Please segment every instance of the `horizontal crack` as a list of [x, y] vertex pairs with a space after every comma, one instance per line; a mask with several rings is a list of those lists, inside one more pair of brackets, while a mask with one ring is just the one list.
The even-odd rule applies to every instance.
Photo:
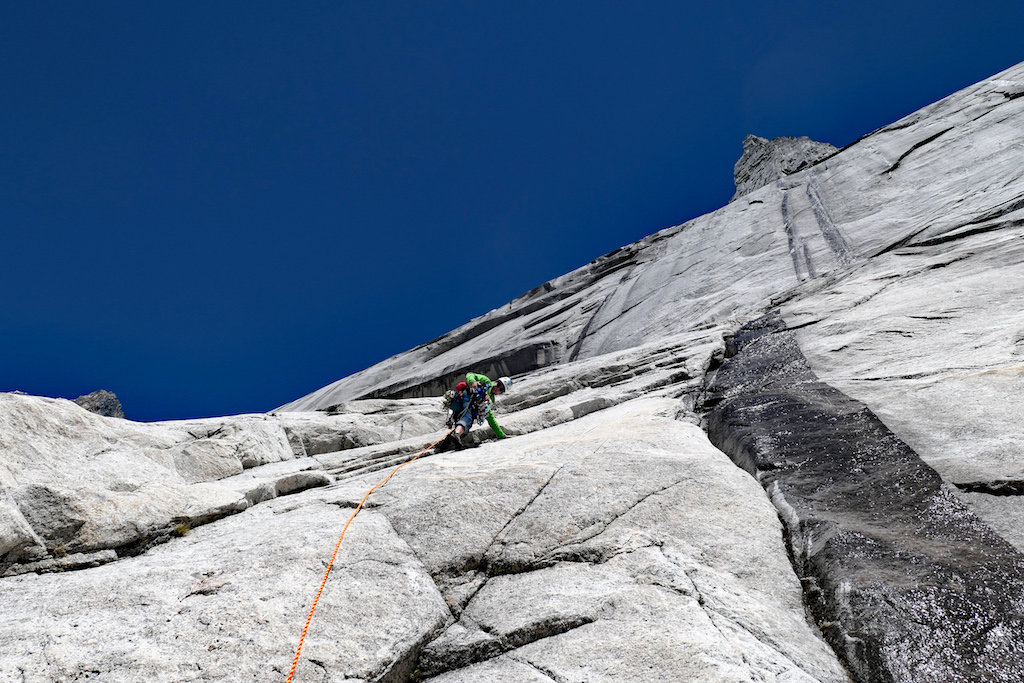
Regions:
[[542, 675], [556, 683], [565, 683], [565, 679], [556, 675], [553, 671], [542, 667], [525, 658], [510, 656], [508, 659], [530, 667]]
[[519, 628], [502, 635], [478, 625], [481, 631], [493, 637], [482, 642], [477, 642], [435, 653], [426, 653], [421, 657], [419, 669], [424, 676], [435, 676], [451, 671], [494, 659], [516, 649], [532, 644], [544, 639], [564, 634], [596, 621], [594, 617], [582, 615], [555, 617]]
[[1009, 496], [1024, 495], [1024, 480], [994, 480], [992, 481], [982, 481], [962, 483], [956, 483], [955, 486], [961, 490], [966, 492], [977, 493], [984, 493], [999, 496]]
[[[558, 561], [563, 558], [555, 553], [561, 550], [567, 553], [573, 552], [573, 546], [579, 546], [606, 531], [611, 525], [650, 498], [689, 480], [684, 478], [646, 494], [620, 513], [616, 513], [612, 518], [600, 526], [600, 528], [581, 538], [548, 552], [540, 559], [540, 563]], [[576, 548], [577, 553], [581, 553], [583, 549]], [[582, 553], [578, 557], [585, 557]]]

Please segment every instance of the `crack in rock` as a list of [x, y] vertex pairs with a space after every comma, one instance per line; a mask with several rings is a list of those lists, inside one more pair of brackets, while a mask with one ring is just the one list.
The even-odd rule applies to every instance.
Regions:
[[958, 483], [953, 484], [959, 489], [966, 492], [975, 493], [983, 493], [996, 496], [1020, 496], [1024, 495], [1024, 480], [995, 480], [991, 481], [983, 481]]
[[890, 174], [897, 169], [901, 164], [911, 153], [924, 146], [934, 141], [951, 130], [953, 130], [953, 126], [945, 129], [914, 144], [909, 148], [888, 168], [882, 174]]
[[426, 676], [433, 676], [494, 659], [509, 652], [545, 639], [565, 634], [594, 622], [596, 617], [577, 615], [575, 616], [557, 616], [522, 626], [502, 634], [475, 622], [470, 624], [489, 637], [465, 643], [445, 643], [440, 639], [429, 645], [438, 645], [433, 651], [428, 644], [416, 667]]
[[[750, 635], [754, 640], [782, 659], [785, 664], [811, 678], [811, 674], [804, 669], [787, 655], [781, 651], [776, 643], [764, 640], [766, 634], [755, 632], [745, 624], [723, 613], [711, 606], [693, 575], [697, 573], [697, 569], [686, 569], [661, 550], [668, 561], [678, 565], [692, 585], [695, 593], [695, 599], [699, 607], [703, 610], [714, 627], [722, 636], [725, 642], [732, 643], [734, 639], [731, 635], [722, 630], [716, 619], [721, 619]], [[752, 678], [756, 675], [755, 666], [750, 660], [740, 645], [736, 645], [736, 650], [742, 661], [750, 670]]]
[[568, 683], [568, 680], [563, 677], [558, 676], [551, 670], [544, 668], [524, 657], [518, 657], [510, 654], [506, 656], [511, 660], [530, 667], [542, 675], [553, 681], [556, 683]]
[[[683, 478], [646, 494], [622, 511], [615, 514], [598, 529], [583, 537], [550, 551], [537, 562], [542, 565], [547, 565], [555, 561], [559, 561], [563, 558], [554, 554], [563, 549], [571, 554], [576, 546], [580, 546], [605, 532], [610, 526], [650, 498], [690, 480], [689, 478]], [[588, 559], [583, 559], [584, 562], [601, 563], [598, 561]], [[594, 552], [600, 552], [596, 548]], [[579, 557], [585, 557], [582, 553]]]

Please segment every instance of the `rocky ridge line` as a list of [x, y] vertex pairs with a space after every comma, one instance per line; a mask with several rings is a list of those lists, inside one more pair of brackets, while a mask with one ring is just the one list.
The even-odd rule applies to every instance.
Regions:
[[108, 417], [123, 418], [125, 417], [121, 403], [113, 392], [101, 389], [79, 397], [73, 400], [75, 403], [96, 414]]
[[813, 141], [808, 136], [794, 137], [779, 137], [768, 139], [750, 134], [743, 141], [743, 154], [734, 166], [734, 178], [736, 190], [731, 202], [758, 189], [811, 166], [835, 154], [839, 150], [831, 144]]

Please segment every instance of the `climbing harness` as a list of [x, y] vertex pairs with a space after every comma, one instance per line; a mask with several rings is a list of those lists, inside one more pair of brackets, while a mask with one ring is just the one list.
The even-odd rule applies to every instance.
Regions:
[[313, 616], [344, 536], [349, 526], [357, 514], [362, 508], [369, 495], [389, 481], [399, 469], [416, 460], [429, 450], [443, 441], [455, 431], [453, 427], [440, 439], [418, 453], [413, 457], [397, 466], [383, 479], [374, 486], [365, 494], [344, 526], [339, 537], [313, 602], [303, 629], [292, 665], [287, 678], [287, 683], [291, 683], [298, 663], [303, 644]]

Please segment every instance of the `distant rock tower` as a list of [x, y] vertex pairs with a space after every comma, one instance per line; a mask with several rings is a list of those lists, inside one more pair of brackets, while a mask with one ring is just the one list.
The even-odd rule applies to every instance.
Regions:
[[744, 153], [734, 166], [734, 179], [737, 190], [731, 201], [784, 177], [814, 164], [837, 151], [833, 145], [814, 141], [807, 137], [777, 137], [770, 140], [753, 135], [747, 135], [743, 142]]
[[92, 412], [104, 416], [121, 418], [125, 417], [121, 403], [113, 392], [102, 390], [98, 390], [89, 394], [78, 397], [73, 402]]

